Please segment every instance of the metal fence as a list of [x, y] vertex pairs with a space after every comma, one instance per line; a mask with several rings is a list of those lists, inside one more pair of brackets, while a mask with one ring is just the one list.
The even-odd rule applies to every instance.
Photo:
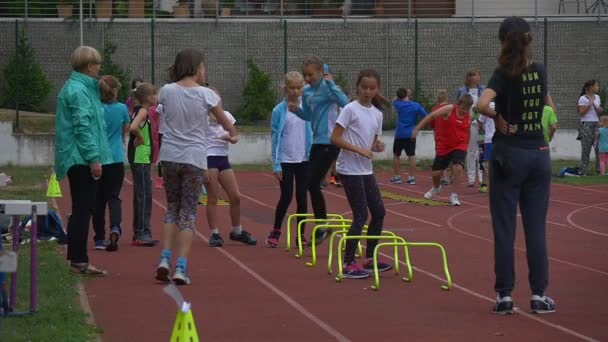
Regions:
[[[438, 89], [446, 89], [454, 101], [456, 91], [463, 83], [466, 70], [473, 66], [479, 69], [485, 84], [495, 67], [499, 48], [497, 33], [501, 18], [477, 18], [474, 24], [468, 18], [420, 19], [361, 19], [355, 20], [333, 19], [234, 19], [226, 20], [204, 19], [143, 19], [86, 20], [81, 36], [78, 29], [81, 22], [57, 19], [30, 19], [25, 23], [23, 19], [0, 19], [0, 66], [4, 66], [15, 53], [16, 32], [25, 31], [40, 63], [54, 86], [49, 109], [53, 112], [54, 98], [70, 73], [69, 54], [81, 42], [101, 50], [108, 41], [117, 46], [112, 60], [130, 71], [132, 76], [139, 76], [160, 86], [167, 80], [166, 69], [180, 49], [194, 47], [204, 51], [207, 59], [209, 81], [220, 90], [226, 108], [238, 115], [241, 95], [247, 79], [246, 57], [250, 57], [271, 77], [278, 101], [281, 95], [281, 80], [286, 71], [299, 69], [303, 57], [308, 54], [316, 54], [329, 64], [335, 77], [345, 80], [347, 90], [352, 92], [358, 71], [367, 67], [375, 68], [381, 72], [383, 93], [392, 99], [397, 87], [415, 87], [417, 99], [427, 105], [432, 102]], [[546, 18], [527, 18], [532, 22], [534, 59], [546, 65], [549, 73], [549, 88], [558, 108], [560, 128], [576, 128], [578, 121], [576, 106], [581, 87], [587, 79], [598, 79], [603, 88], [608, 81], [608, 18]], [[386, 122], [393, 122], [394, 112], [390, 108], [386, 112]]]

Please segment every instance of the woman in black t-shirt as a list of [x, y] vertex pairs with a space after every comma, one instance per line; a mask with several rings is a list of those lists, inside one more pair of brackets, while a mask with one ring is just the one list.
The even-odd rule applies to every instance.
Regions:
[[[530, 304], [533, 313], [549, 313], [555, 311], [555, 302], [544, 294], [548, 281], [548, 262], [546, 238], [546, 224], [551, 176], [550, 153], [544, 138], [541, 120], [544, 104], [554, 107], [547, 90], [547, 76], [544, 66], [532, 62], [530, 26], [523, 18], [510, 17], [504, 20], [499, 29], [499, 38], [501, 45], [499, 64], [477, 104], [479, 113], [496, 118], [496, 127], [490, 164], [490, 206], [494, 236], [495, 267], [497, 299], [493, 312], [499, 314], [511, 314], [513, 310], [512, 291], [514, 287], [514, 248], [517, 208], [519, 202], [525, 235], [530, 285], [532, 296]], [[490, 107], [491, 101], [495, 101], [495, 110]]]

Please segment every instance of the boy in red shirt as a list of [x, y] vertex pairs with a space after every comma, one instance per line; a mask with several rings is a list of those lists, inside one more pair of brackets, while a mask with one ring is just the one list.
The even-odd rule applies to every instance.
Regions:
[[441, 191], [441, 187], [440, 183], [442, 172], [451, 165], [454, 189], [449, 198], [450, 204], [454, 206], [460, 206], [457, 191], [460, 186], [460, 180], [462, 176], [468, 147], [471, 121], [470, 114], [470, 109], [473, 103], [473, 99], [470, 94], [465, 94], [459, 100], [457, 105], [446, 105], [434, 111], [421, 120], [412, 133], [412, 138], [416, 137], [421, 128], [425, 126], [435, 119], [434, 126], [436, 138], [436, 156], [433, 163], [432, 168], [433, 187], [423, 196], [427, 199], [431, 199]]

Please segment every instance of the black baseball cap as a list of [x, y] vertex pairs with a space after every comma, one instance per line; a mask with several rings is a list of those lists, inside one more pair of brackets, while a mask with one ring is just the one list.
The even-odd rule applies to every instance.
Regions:
[[522, 18], [518, 17], [507, 17], [501, 24], [499, 30], [499, 40], [504, 41], [508, 33], [514, 32], [518, 32], [525, 33], [530, 32], [530, 26], [527, 21]]

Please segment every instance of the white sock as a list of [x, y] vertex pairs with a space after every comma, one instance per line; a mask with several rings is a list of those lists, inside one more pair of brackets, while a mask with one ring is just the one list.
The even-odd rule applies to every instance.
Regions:
[[212, 234], [219, 234], [219, 229], [215, 228], [211, 230], [212, 232]]
[[242, 229], [240, 225], [238, 226], [236, 226], [232, 227], [232, 230], [235, 234], [240, 235], [242, 231]]

